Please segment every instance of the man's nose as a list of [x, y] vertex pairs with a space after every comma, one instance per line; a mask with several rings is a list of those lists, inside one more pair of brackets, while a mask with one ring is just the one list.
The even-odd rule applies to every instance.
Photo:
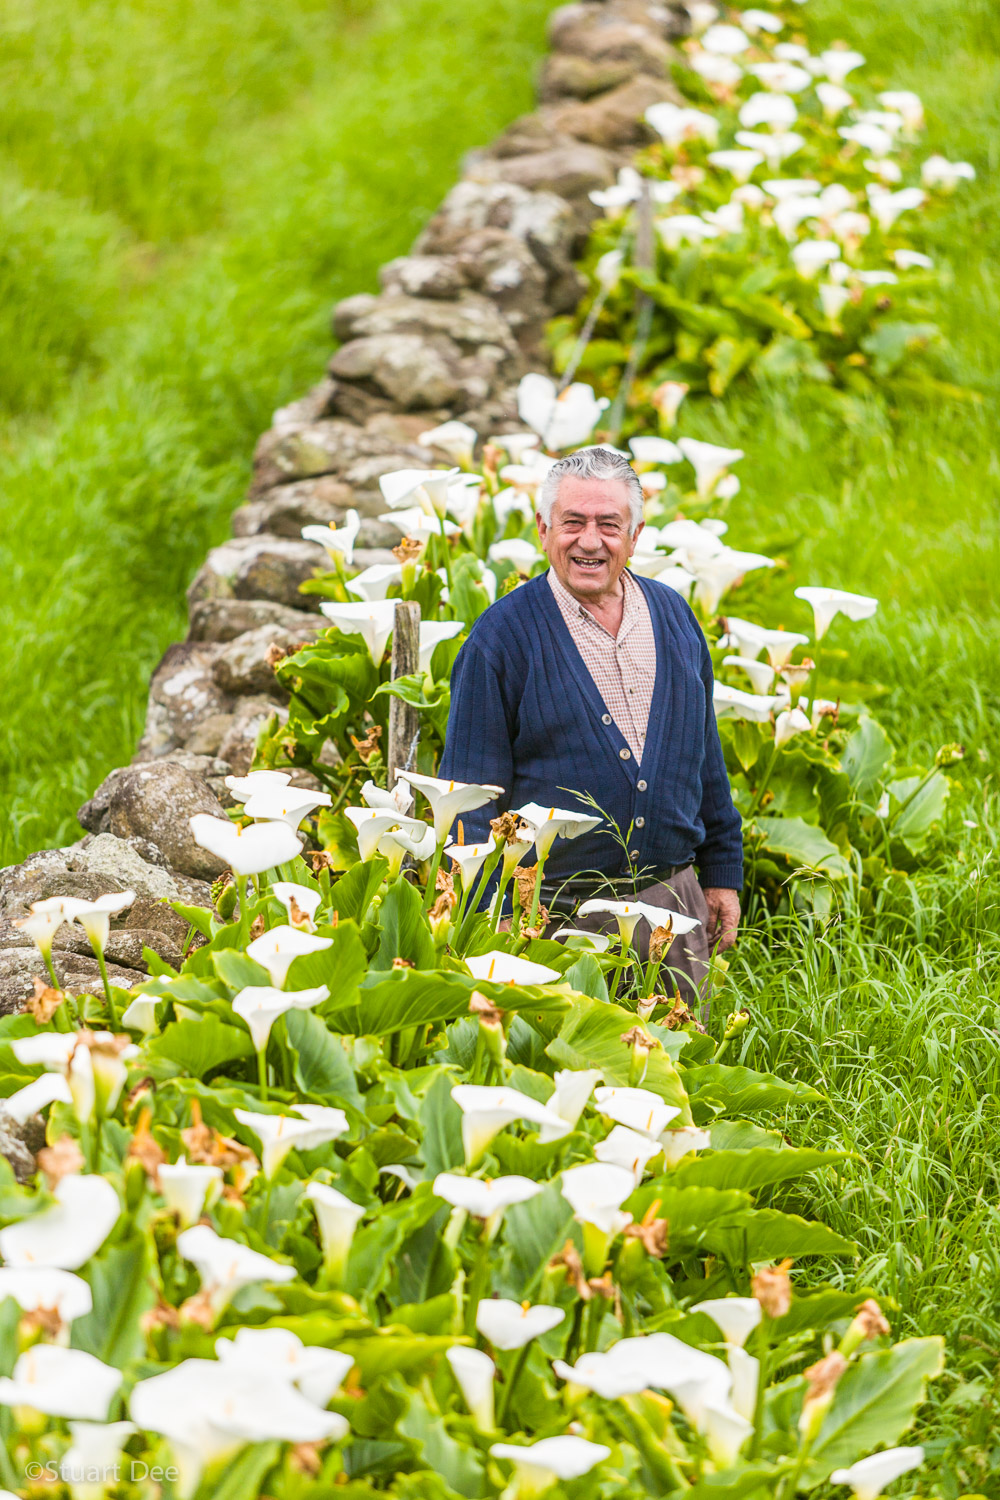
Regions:
[[593, 551], [600, 550], [603, 546], [603, 539], [598, 524], [594, 521], [586, 524], [580, 534], [579, 543], [584, 549]]

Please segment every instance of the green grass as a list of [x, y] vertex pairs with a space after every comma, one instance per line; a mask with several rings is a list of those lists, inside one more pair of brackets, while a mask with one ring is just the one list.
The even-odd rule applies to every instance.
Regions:
[[[335, 297], [372, 285], [376, 264], [404, 248], [452, 180], [459, 154], [527, 105], [546, 2], [379, 4], [363, 15], [318, 4], [74, 5], [23, 2], [0, 75], [5, 97], [4, 246], [0, 256], [0, 335], [14, 352], [0, 378], [0, 400], [13, 418], [0, 458], [5, 514], [2, 793], [10, 822], [3, 857], [74, 836], [73, 810], [109, 767], [128, 758], [142, 719], [146, 678], [160, 650], [182, 630], [181, 589], [243, 492], [251, 443], [274, 407], [317, 378], [329, 346], [325, 315]], [[980, 404], [826, 407], [807, 391], [745, 395], [686, 414], [687, 431], [744, 445], [743, 492], [731, 511], [733, 542], [758, 548], [785, 541], [796, 582], [831, 583], [878, 595], [883, 607], [871, 623], [837, 626], [831, 643], [851, 653], [851, 676], [883, 684], [880, 708], [905, 764], [956, 738], [966, 744], [967, 819], [950, 864], [864, 926], [848, 919], [814, 931], [777, 922], [746, 937], [736, 951], [726, 1003], [752, 1011], [742, 1050], [748, 1063], [815, 1082], [830, 1102], [788, 1120], [794, 1139], [851, 1148], [857, 1162], [784, 1205], [821, 1216], [860, 1245], [858, 1262], [806, 1271], [870, 1285], [893, 1302], [896, 1331], [946, 1334], [948, 1374], [936, 1384], [918, 1437], [928, 1444], [929, 1472], [914, 1481], [923, 1495], [1000, 1494], [1000, 1120], [1000, 895], [995, 778], [1000, 704], [996, 431], [1000, 377], [1000, 21], [991, 0], [810, 0], [809, 27], [859, 45], [883, 86], [916, 88], [929, 108], [928, 148], [974, 161], [980, 175], [926, 224], [926, 246], [944, 272], [939, 320], [953, 349], [954, 375], [981, 395]], [[810, 623], [782, 579], [766, 580], [790, 627]]]
[[278, 7], [255, 0], [191, 0], [165, 7], [148, 0], [14, 0], [6, 7], [0, 131], [0, 339], [6, 352], [0, 376], [2, 536], [0, 794], [4, 807], [0, 863], [78, 835], [74, 811], [111, 767], [128, 760], [141, 729], [148, 676], [161, 651], [184, 631], [183, 588], [245, 492], [253, 443], [273, 411], [319, 378], [330, 347], [328, 312], [339, 297], [374, 286], [378, 264], [405, 250], [456, 177], [462, 151], [488, 140], [530, 103], [550, 0], [500, 0], [486, 8], [448, 0], [295, 0]]

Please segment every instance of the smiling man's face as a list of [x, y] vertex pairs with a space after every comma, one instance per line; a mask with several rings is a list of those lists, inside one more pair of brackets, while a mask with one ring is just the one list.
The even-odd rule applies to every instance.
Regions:
[[633, 552], [642, 524], [629, 536], [630, 511], [627, 486], [622, 480], [589, 478], [568, 474], [560, 483], [549, 524], [536, 517], [541, 544], [559, 581], [584, 604], [617, 594], [621, 574]]

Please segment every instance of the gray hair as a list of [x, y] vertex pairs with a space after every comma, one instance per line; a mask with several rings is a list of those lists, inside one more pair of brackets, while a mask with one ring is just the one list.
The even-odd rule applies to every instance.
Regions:
[[546, 476], [539, 490], [537, 507], [545, 524], [550, 526], [553, 506], [562, 480], [571, 475], [584, 479], [619, 481], [626, 485], [629, 510], [629, 534], [633, 535], [644, 519], [642, 486], [637, 474], [626, 457], [617, 451], [601, 446], [592, 446], [582, 448], [558, 460]]

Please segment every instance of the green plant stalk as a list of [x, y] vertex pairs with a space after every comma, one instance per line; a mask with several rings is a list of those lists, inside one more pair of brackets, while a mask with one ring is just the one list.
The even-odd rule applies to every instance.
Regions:
[[534, 929], [537, 917], [540, 900], [540, 894], [546, 860], [545, 858], [540, 858], [537, 863], [536, 875], [529, 917], [527, 925], [529, 929]]
[[771, 1332], [771, 1318], [764, 1312], [761, 1318], [758, 1349], [758, 1380], [753, 1417], [753, 1432], [749, 1453], [751, 1459], [759, 1458], [762, 1450], [766, 1392], [769, 1375]]
[[99, 944], [92, 943], [92, 948], [96, 958], [104, 990], [105, 999], [109, 1018], [109, 1029], [113, 1031], [117, 1030], [119, 1022], [115, 1005], [112, 994], [103, 952]]
[[478, 1305], [488, 1290], [490, 1283], [490, 1269], [489, 1262], [490, 1244], [487, 1225], [484, 1221], [477, 1246], [475, 1260], [466, 1295], [465, 1322], [465, 1331], [468, 1336], [474, 1338], [476, 1334], [475, 1322]]
[[266, 1042], [256, 1051], [258, 1070], [258, 1078], [261, 1100], [264, 1101], [268, 1100], [268, 1083], [266, 1054], [268, 1046]]
[[497, 1426], [503, 1427], [512, 1401], [515, 1389], [530, 1354], [531, 1340], [519, 1350], [512, 1367], [510, 1377], [505, 1386], [498, 1413]]
[[757, 811], [770, 781], [779, 752], [779, 748], [776, 742], [772, 746], [771, 754], [760, 783], [754, 795], [747, 817], [752, 818]]
[[502, 874], [497, 888], [494, 909], [490, 918], [490, 931], [495, 933], [498, 929], [502, 911], [503, 901], [507, 888], [513, 876], [513, 870], [507, 875]]
[[58, 989], [62, 988], [54, 969], [51, 952], [51, 945], [46, 949], [40, 947], [40, 951], [53, 988]]
[[10, 1410], [5, 1408], [0, 1414], [0, 1472], [4, 1485], [10, 1489], [11, 1493], [16, 1493], [16, 1486], [22, 1482], [16, 1474], [8, 1452], [8, 1446], [12, 1416]]
[[240, 927], [242, 935], [248, 912], [247, 893], [247, 877], [234, 872], [234, 879], [237, 887]]
[[436, 881], [442, 858], [445, 840], [441, 840], [436, 846], [430, 865], [423, 905], [423, 910], [426, 915], [433, 903], [436, 889]]
[[906, 798], [891, 818], [884, 820], [887, 829], [893, 825], [935, 775], [939, 773], [940, 768], [936, 764], [931, 766], [921, 779], [918, 785]]
[[476, 903], [473, 899], [474, 895], [478, 898], [492, 875], [500, 858], [500, 845], [486, 860], [467, 890], [463, 888], [455, 920], [456, 936], [452, 944], [453, 950], [461, 956], [464, 951], [464, 942], [467, 935], [465, 930], [467, 923], [476, 913]]

